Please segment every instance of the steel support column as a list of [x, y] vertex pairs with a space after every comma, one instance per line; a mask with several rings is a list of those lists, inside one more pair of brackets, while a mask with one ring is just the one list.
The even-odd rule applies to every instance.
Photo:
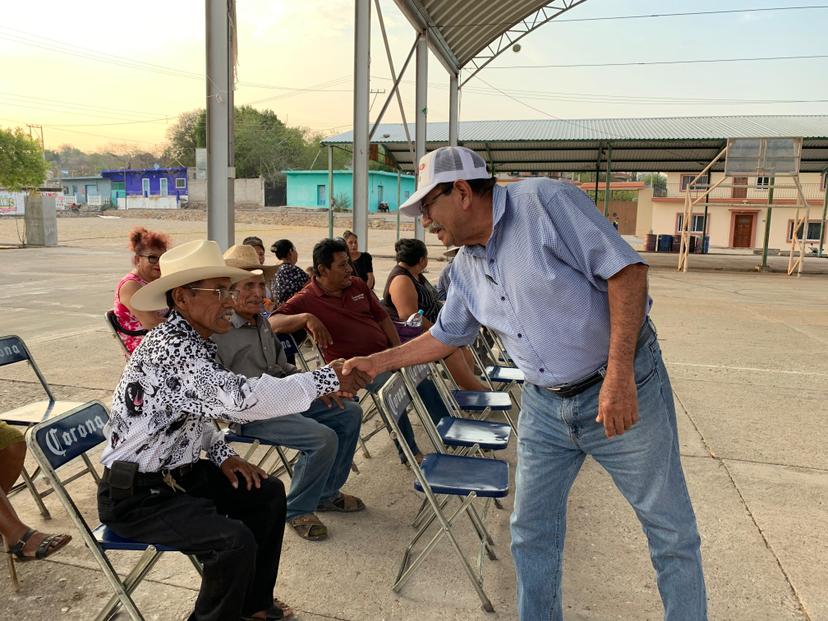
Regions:
[[459, 132], [459, 76], [455, 73], [450, 74], [449, 97], [449, 146], [458, 146]]
[[354, 82], [353, 153], [353, 192], [352, 197], [353, 219], [353, 230], [359, 238], [359, 249], [363, 251], [368, 249], [368, 169], [369, 147], [370, 50], [370, 15], [371, 7], [370, 0], [355, 0]]
[[774, 195], [775, 178], [771, 177], [769, 181], [768, 202], [768, 206], [766, 212], [766, 219], [763, 244], [762, 261], [760, 268], [764, 271], [768, 269], [768, 254], [769, 240], [771, 228], [772, 210], [772, 206]]
[[[419, 159], [426, 154], [427, 104], [428, 55], [428, 45], [427, 32], [422, 32], [417, 43], [416, 56], [416, 94], [415, 98], [416, 114], [415, 143], [415, 153], [416, 157], [414, 165], [416, 171], [419, 166]], [[415, 220], [415, 238], [425, 240], [425, 234], [420, 217]], [[419, 187], [419, 174], [416, 181]]]
[[232, 79], [233, 65], [231, 53], [232, 44], [230, 7], [227, 0], [206, 0], [206, 62], [207, 84], [207, 188], [208, 238], [217, 242], [222, 249], [226, 249], [234, 243], [234, 176], [233, 118], [234, 108]]
[[612, 150], [612, 146], [609, 144], [607, 153], [606, 174], [605, 185], [604, 208], [604, 216], [609, 218], [609, 206], [611, 191], [611, 170]]
[[399, 241], [400, 237], [400, 217], [401, 195], [401, 171], [398, 167], [397, 174], [397, 192], [396, 227], [396, 240]]
[[333, 238], [334, 218], [334, 207], [335, 203], [334, 196], [333, 154], [333, 146], [329, 144], [327, 148], [328, 154], [328, 185], [327, 189], [328, 195], [328, 238]]
[[[821, 224], [820, 229], [820, 234], [819, 251], [818, 256], [823, 257], [823, 253], [826, 229], [826, 219], [828, 219], [828, 180], [826, 180]], [[828, 176], [828, 170], [822, 172], [824, 176]]]

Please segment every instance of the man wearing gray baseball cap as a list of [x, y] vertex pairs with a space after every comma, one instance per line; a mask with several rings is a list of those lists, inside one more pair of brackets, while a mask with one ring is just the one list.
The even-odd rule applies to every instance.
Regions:
[[534, 177], [501, 188], [487, 171], [483, 157], [464, 147], [442, 147], [420, 158], [417, 190], [400, 209], [403, 213], [416, 217], [447, 246], [461, 246], [452, 266], [452, 279], [445, 306], [430, 331], [400, 347], [346, 362], [342, 373], [357, 369], [370, 374], [443, 358], [456, 348], [471, 344], [482, 324], [497, 333], [526, 379], [521, 404], [515, 502], [511, 522], [513, 558], [517, 569], [519, 618], [562, 620], [561, 579], [568, 493], [587, 454], [603, 466], [634, 509], [646, 534], [667, 621], [704, 621], [708, 616], [697, 526], [680, 461], [675, 412], [670, 383], [649, 313], [652, 303], [647, 293], [647, 265], [598, 211], [593, 203], [575, 184]]

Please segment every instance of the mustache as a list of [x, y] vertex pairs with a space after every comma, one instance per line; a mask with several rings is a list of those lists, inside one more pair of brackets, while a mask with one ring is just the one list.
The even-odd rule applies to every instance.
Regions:
[[433, 234], [435, 234], [444, 228], [442, 226], [436, 223], [433, 223], [429, 228], [429, 232]]

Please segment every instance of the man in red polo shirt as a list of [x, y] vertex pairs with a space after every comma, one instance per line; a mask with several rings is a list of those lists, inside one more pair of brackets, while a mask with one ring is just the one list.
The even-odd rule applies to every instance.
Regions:
[[346, 245], [338, 240], [324, 239], [315, 245], [313, 252], [314, 277], [306, 286], [286, 302], [279, 306], [269, 320], [272, 330], [277, 333], [294, 332], [303, 328], [311, 333], [322, 351], [326, 361], [344, 357], [368, 355], [400, 344], [398, 334], [390, 318], [375, 296], [361, 279], [352, 277], [352, 270]]

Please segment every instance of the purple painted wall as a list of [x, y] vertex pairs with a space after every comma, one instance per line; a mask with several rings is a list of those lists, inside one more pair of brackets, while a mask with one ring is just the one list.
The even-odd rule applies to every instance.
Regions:
[[[145, 196], [142, 179], [149, 179], [149, 196], [160, 196], [161, 184], [161, 179], [167, 179], [167, 196], [184, 196], [188, 195], [187, 167], [174, 167], [169, 168], [148, 169], [106, 170], [101, 171], [101, 176], [110, 179], [114, 182], [123, 182], [126, 172], [126, 191], [129, 196]], [[183, 187], [176, 187], [176, 180], [183, 180], [178, 182], [179, 186], [183, 183]]]

